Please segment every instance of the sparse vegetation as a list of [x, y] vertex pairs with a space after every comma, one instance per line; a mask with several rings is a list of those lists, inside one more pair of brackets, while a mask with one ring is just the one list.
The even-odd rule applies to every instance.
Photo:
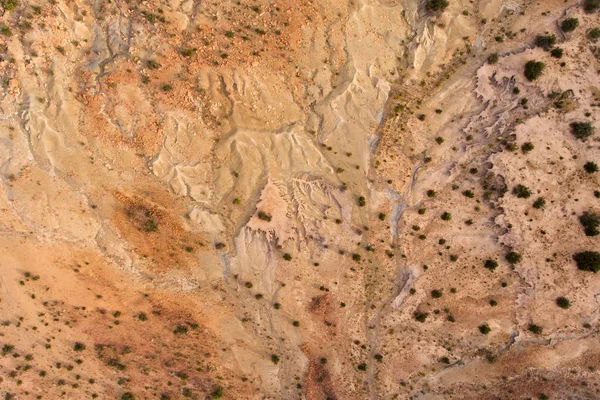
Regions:
[[498, 62], [499, 58], [497, 53], [494, 53], [489, 56], [488, 57], [487, 62], [490, 64], [496, 64]]
[[600, 270], [600, 253], [593, 251], [584, 251], [574, 254], [573, 257], [579, 270], [586, 271], [590, 271], [595, 273]]
[[556, 298], [556, 305], [561, 308], [566, 309], [570, 308], [571, 304], [569, 300], [565, 297], [561, 296], [561, 297]]
[[579, 20], [576, 18], [569, 18], [564, 20], [561, 24], [561, 29], [565, 32], [571, 32], [575, 30], [579, 25]]
[[600, 9], [600, 0], [584, 0], [583, 3], [583, 7], [586, 12], [591, 13], [599, 9]]
[[484, 268], [491, 270], [489, 271], [494, 271], [498, 266], [498, 265], [497, 261], [491, 259], [487, 259], [484, 263]]
[[518, 198], [528, 198], [531, 196], [531, 192], [529, 188], [521, 184], [518, 184], [518, 185], [514, 187], [512, 193]]
[[556, 42], [556, 36], [554, 35], [548, 35], [546, 36], [540, 35], [535, 38], [535, 45], [538, 47], [544, 48], [545, 50], [549, 50]]
[[597, 236], [600, 232], [598, 228], [600, 225], [600, 215], [596, 213], [592, 212], [584, 212], [579, 218], [579, 220], [584, 229], [586, 236]]
[[595, 162], [593, 162], [589, 161], [584, 164], [584, 169], [587, 173], [591, 174], [599, 171], [598, 166]]
[[0, 3], [4, 9], [4, 10], [8, 11], [12, 11], [16, 9], [18, 7], [19, 3], [19, 1], [17, 0], [0, 0]]
[[593, 135], [594, 129], [590, 122], [574, 122], [570, 124], [571, 131], [573, 135], [576, 139], [584, 140]]
[[481, 334], [487, 335], [488, 334], [491, 332], [491, 329], [487, 323], [480, 325], [478, 328]]
[[545, 197], [538, 197], [540, 198], [536, 199], [532, 206], [536, 209], [540, 209], [544, 207], [546, 204], [546, 200], [543, 198]]
[[446, 0], [426, 0], [425, 7], [427, 10], [434, 11], [442, 11], [446, 9], [450, 3]]
[[546, 65], [542, 62], [538, 62], [534, 60], [530, 60], [532, 61], [528, 61], [525, 65], [524, 72], [525, 76], [529, 81], [533, 81], [537, 79], [542, 73]]

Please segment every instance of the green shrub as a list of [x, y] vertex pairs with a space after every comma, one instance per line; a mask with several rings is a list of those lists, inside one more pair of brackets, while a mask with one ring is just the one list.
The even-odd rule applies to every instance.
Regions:
[[279, 356], [278, 356], [274, 354], [272, 355], [271, 356], [271, 361], [276, 365], [278, 364], [280, 360]]
[[551, 56], [558, 59], [562, 58], [563, 54], [564, 53], [562, 48], [554, 48], [556, 49], [552, 49], [551, 53], [550, 51]]
[[489, 271], [494, 271], [498, 266], [498, 265], [497, 261], [491, 259], [487, 259], [484, 263], [484, 268], [491, 270]]
[[569, 300], [565, 297], [561, 297], [563, 296], [556, 298], [556, 305], [560, 307], [561, 308], [566, 309], [570, 308], [571, 304]]
[[533, 203], [533, 207], [537, 209], [540, 209], [544, 207], [546, 203], [546, 199], [545, 201], [544, 197], [540, 197]]
[[358, 196], [357, 202], [358, 206], [363, 207], [365, 206], [366, 202], [365, 198], [364, 196], [360, 196], [359, 198]]
[[447, 221], [451, 220], [452, 217], [450, 213], [446, 212], [444, 212], [441, 216], [440, 218], [445, 221]]
[[15, 10], [18, 6], [19, 4], [18, 0], [0, 0], [0, 3], [5, 10], [7, 11], [11, 11]]
[[269, 222], [272, 220], [272, 216], [269, 214], [262, 211], [259, 211], [257, 215], [259, 219]]
[[481, 334], [487, 335], [488, 334], [491, 332], [491, 329], [487, 323], [480, 325], [478, 328]]
[[588, 122], [574, 122], [569, 125], [572, 133], [577, 139], [584, 140], [593, 135], [594, 131], [594, 127]]
[[540, 35], [535, 38], [535, 45], [538, 47], [544, 48], [545, 50], [549, 50], [556, 42], [556, 37], [555, 35], [551, 35], [545, 36]]
[[357, 262], [358, 262], [362, 259], [361, 258], [360, 254], [354, 253], [352, 255], [352, 259]]
[[499, 58], [497, 53], [494, 53], [489, 56], [488, 57], [487, 62], [490, 64], [496, 64], [498, 62]]
[[181, 335], [186, 334], [188, 333], [188, 329], [187, 326], [183, 325], [179, 325], [174, 329], [173, 333], [177, 335]]
[[430, 189], [431, 190], [427, 190], [426, 195], [431, 198], [436, 196], [437, 193], [434, 190]]
[[529, 188], [523, 185], [520, 184], [516, 186], [513, 189], [512, 193], [518, 198], [528, 198], [531, 196], [531, 192]]
[[472, 198], [474, 197], [474, 195], [473, 191], [469, 190], [465, 190], [464, 192], [463, 190], [463, 194], [465, 197]]
[[561, 25], [561, 29], [565, 32], [571, 32], [575, 30], [579, 25], [579, 22], [577, 18], [568, 18], [563, 21]]
[[597, 27], [592, 29], [588, 32], [588, 38], [594, 41], [595, 41], [600, 38], [600, 28]]
[[425, 8], [428, 10], [433, 11], [443, 11], [447, 6], [448, 8], [449, 2], [446, 0], [427, 0], [425, 4]]
[[591, 271], [595, 273], [600, 270], [600, 253], [593, 251], [583, 251], [585, 252], [580, 252], [573, 255], [573, 258], [575, 261], [579, 270], [586, 271]]
[[539, 326], [534, 324], [530, 324], [528, 328], [528, 330], [537, 335], [541, 334], [543, 330], [543, 328]]
[[442, 297], [442, 291], [440, 290], [432, 290], [431, 293], [432, 298], [438, 298]]
[[121, 400], [134, 400], [135, 398], [135, 396], [130, 392], [126, 392], [121, 396]]
[[86, 347], [84, 343], [79, 342], [75, 342], [73, 348], [73, 350], [79, 352], [85, 350]]
[[584, 164], [584, 168], [586, 172], [591, 174], [592, 173], [598, 172], [598, 166], [596, 163], [589, 161]]
[[513, 265], [518, 263], [522, 260], [522, 256], [519, 253], [512, 251], [508, 253], [507, 253], [505, 257], [508, 263], [513, 264]]
[[586, 236], [597, 236], [600, 232], [598, 228], [600, 225], [600, 215], [593, 212], [584, 212], [579, 218], [581, 224], [584, 228], [584, 233], [585, 231]]
[[422, 323], [425, 322], [426, 318], [427, 318], [428, 314], [427, 312], [423, 312], [415, 311], [413, 314], [413, 318], [417, 321]]
[[600, 0], [584, 0], [583, 5], [584, 10], [589, 13], [593, 12], [599, 9], [600, 9]]
[[525, 65], [524, 73], [526, 77], [529, 81], [533, 81], [537, 79], [542, 73], [546, 65], [542, 62], [538, 62], [534, 60], [530, 60], [532, 61], [528, 61]]
[[283, 256], [284, 260], [289, 261], [293, 260], [292, 259], [292, 256], [290, 254], [286, 253]]
[[214, 399], [221, 399], [223, 396], [223, 390], [221, 387], [217, 387], [211, 394], [211, 398]]
[[362, 371], [366, 371], [367, 369], [367, 365], [366, 363], [362, 363], [357, 366], [358, 370]]
[[526, 154], [534, 149], [534, 145], [530, 142], [525, 142], [521, 147], [522, 152]]

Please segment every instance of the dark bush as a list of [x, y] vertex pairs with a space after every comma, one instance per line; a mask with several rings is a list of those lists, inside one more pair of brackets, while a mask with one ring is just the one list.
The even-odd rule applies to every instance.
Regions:
[[487, 323], [479, 326], [478, 328], [480, 332], [481, 333], [485, 335], [486, 335], [491, 332], [491, 329]]
[[424, 323], [428, 315], [428, 313], [424, 312], [415, 311], [413, 314], [414, 319], [420, 322]]
[[513, 188], [513, 189], [512, 193], [518, 198], [528, 198], [531, 196], [531, 192], [529, 188], [523, 185], [520, 184]]
[[524, 73], [526, 77], [529, 81], [533, 81], [537, 79], [542, 73], [546, 65], [542, 62], [538, 62], [534, 60], [532, 60], [527, 62], [525, 66]]
[[561, 29], [565, 32], [571, 32], [575, 30], [579, 25], [579, 22], [577, 18], [568, 18], [563, 21], [561, 25]]
[[451, 220], [452, 217], [450, 213], [446, 212], [445, 212], [441, 215], [441, 219], [445, 221], [447, 221]]
[[533, 204], [533, 207], [537, 209], [540, 209], [544, 207], [546, 203], [546, 201], [543, 197], [539, 197]]
[[358, 206], [362, 207], [365, 206], [366, 202], [365, 198], [364, 196], [360, 196], [357, 200], [357, 202]]
[[570, 308], [571, 304], [569, 300], [565, 297], [561, 297], [563, 296], [556, 298], [556, 305], [560, 307], [561, 308], [566, 309]]
[[597, 236], [600, 232], [598, 229], [600, 225], [600, 215], [593, 212], [584, 212], [579, 218], [581, 224], [584, 228], [584, 231], [587, 236]]
[[519, 253], [512, 251], [508, 253], [507, 253], [505, 257], [508, 263], [513, 264], [513, 265], [518, 263], [522, 260], [522, 256]]
[[537, 335], [541, 334], [543, 330], [543, 328], [539, 326], [534, 324], [530, 324], [528, 328], [528, 330]]
[[485, 268], [491, 270], [489, 271], [494, 271], [498, 266], [498, 265], [497, 261], [490, 259], [489, 259], [484, 262], [484, 266]]
[[596, 163], [589, 161], [584, 164], [584, 168], [586, 172], [591, 174], [592, 173], [598, 172], [598, 166]]
[[533, 150], [534, 149], [534, 145], [530, 142], [525, 142], [521, 147], [521, 149], [523, 153], [527, 153]]
[[272, 220], [272, 216], [269, 214], [262, 211], [259, 211], [257, 216], [258, 216], [259, 219], [269, 222]]
[[432, 298], [438, 298], [442, 297], [442, 291], [440, 290], [432, 290], [431, 293]]
[[493, 53], [488, 57], [487, 62], [490, 64], [496, 64], [498, 62], [499, 58], [497, 53]]
[[85, 350], [86, 347], [84, 343], [79, 342], [75, 342], [73, 348], [73, 350], [79, 352]]
[[561, 48], [554, 48], [556, 49], [552, 49], [552, 50], [550, 53], [552, 57], [560, 59], [563, 55], [563, 49]]
[[555, 35], [551, 35], [545, 36], [540, 35], [535, 38], [535, 45], [538, 47], [544, 48], [545, 50], [549, 50], [556, 42], [556, 37]]
[[594, 127], [588, 122], [574, 122], [570, 124], [572, 134], [578, 139], [583, 140], [593, 135], [594, 131]]
[[433, 11], [443, 11], [447, 6], [448, 8], [449, 2], [446, 0], [427, 0], [425, 4], [425, 8], [428, 10]]
[[600, 9], [600, 0], [584, 0], [583, 5], [584, 10], [589, 13], [593, 12], [599, 9]]
[[588, 36], [591, 40], [595, 41], [600, 38], [600, 28], [597, 27], [592, 29], [588, 32]]
[[279, 356], [278, 356], [274, 354], [272, 355], [271, 356], [271, 360], [274, 364], [278, 364], [280, 360]]
[[358, 370], [362, 371], [366, 371], [367, 369], [367, 365], [366, 363], [362, 363], [357, 366]]
[[600, 253], [593, 251], [583, 251], [585, 252], [580, 252], [573, 255], [573, 258], [575, 261], [579, 270], [597, 272], [600, 270]]

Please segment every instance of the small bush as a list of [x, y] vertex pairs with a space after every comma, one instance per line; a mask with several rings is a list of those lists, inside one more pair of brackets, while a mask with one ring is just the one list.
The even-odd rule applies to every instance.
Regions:
[[449, 3], [447, 0], [427, 0], [425, 6], [426, 9], [430, 11], [443, 11], [444, 9], [448, 7]]
[[534, 145], [530, 142], [525, 142], [521, 147], [522, 152], [526, 154], [534, 149]]
[[597, 236], [600, 232], [598, 228], [600, 225], [600, 215], [593, 212], [584, 212], [579, 218], [581, 224], [584, 228], [584, 233], [585, 231], [586, 236]]
[[259, 219], [269, 222], [271, 221], [272, 217], [271, 215], [262, 211], [259, 211], [257, 215]]
[[565, 32], [571, 32], [575, 30], [579, 25], [579, 22], [577, 18], [568, 18], [563, 21], [561, 25], [561, 29]]
[[146, 63], [147, 68], [151, 70], [156, 70], [160, 68], [161, 66], [157, 61], [153, 60], [147, 60]]
[[11, 11], [15, 10], [18, 6], [19, 4], [18, 0], [0, 0], [0, 3], [5, 10], [7, 11]]
[[499, 58], [497, 53], [493, 53], [488, 57], [487, 62], [490, 64], [496, 64], [498, 62]]
[[446, 212], [444, 212], [441, 216], [440, 218], [445, 221], [447, 221], [451, 220], [452, 216], [450, 213]]
[[533, 203], [533, 207], [537, 209], [540, 209], [544, 207], [546, 203], [546, 199], [545, 201], [544, 197], [540, 197]]
[[520, 184], [513, 188], [513, 189], [512, 193], [518, 198], [528, 198], [531, 196], [531, 192], [529, 188], [523, 185]]
[[586, 172], [590, 174], [593, 173], [598, 172], [598, 166], [596, 163], [589, 161], [584, 164], [584, 168]]
[[292, 256], [290, 254], [286, 253], [283, 256], [284, 260], [289, 261], [293, 260], [292, 259]]
[[565, 297], [561, 297], [563, 296], [556, 298], [556, 305], [561, 308], [566, 309], [570, 308], [571, 304], [569, 300]]
[[360, 196], [359, 198], [358, 196], [357, 203], [359, 207], [364, 207], [366, 203], [365, 197], [364, 196]]
[[558, 59], [562, 58], [563, 54], [564, 53], [562, 48], [555, 48], [550, 52], [551, 56]]
[[214, 399], [221, 399], [223, 396], [223, 390], [221, 387], [217, 387], [211, 394], [211, 398]]
[[580, 252], [573, 255], [573, 258], [575, 261], [579, 270], [586, 271], [591, 271], [595, 273], [600, 270], [600, 253], [593, 251], [583, 251], [585, 252]]
[[367, 369], [367, 365], [366, 363], [362, 363], [357, 366], [358, 370], [362, 371], [366, 371]]
[[584, 0], [583, 5], [584, 10], [589, 13], [593, 12], [599, 9], [600, 9], [600, 0]]
[[491, 259], [487, 259], [484, 263], [484, 268], [491, 270], [489, 271], [494, 271], [498, 266], [498, 265], [497, 261]]
[[135, 396], [130, 392], [126, 392], [121, 396], [121, 400], [134, 400], [135, 398]]
[[352, 255], [352, 259], [357, 262], [358, 262], [362, 259], [361, 258], [360, 254], [354, 253]]
[[592, 29], [588, 32], [588, 38], [594, 41], [595, 41], [600, 38], [600, 28], [597, 27]]
[[478, 328], [481, 334], [487, 335], [488, 334], [491, 332], [491, 329], [487, 323], [479, 326]]
[[426, 195], [430, 198], [435, 197], [437, 193], [434, 190], [430, 189], [431, 190], [427, 190]]
[[413, 318], [417, 321], [422, 323], [425, 322], [426, 319], [429, 313], [416, 311], [413, 313]]
[[472, 198], [474, 197], [474, 193], [470, 190], [465, 190], [464, 192], [463, 190], [463, 195], [468, 198]]
[[505, 257], [508, 263], [513, 264], [513, 265], [518, 263], [522, 260], [522, 256], [519, 253], [512, 251], [508, 253], [507, 253]]
[[583, 140], [593, 135], [594, 129], [590, 122], [572, 122], [570, 126], [572, 134], [578, 139]]
[[528, 330], [537, 335], [541, 334], [543, 330], [543, 328], [539, 326], [534, 324], [530, 324], [528, 328]]
[[189, 333], [188, 332], [188, 328], [184, 325], [179, 325], [174, 329], [173, 333], [177, 335], [181, 335]]
[[86, 348], [85, 344], [80, 342], [75, 342], [73, 348], [74, 351], [79, 352], [85, 350]]
[[442, 291], [440, 290], [432, 290], [431, 293], [432, 298], [438, 298], [442, 297]]
[[555, 35], [551, 35], [545, 36], [540, 35], [535, 38], [535, 45], [538, 47], [544, 48], [545, 50], [549, 50], [556, 42], [556, 37]]
[[526, 62], [524, 72], [525, 76], [529, 81], [533, 81], [537, 79], [542, 73], [546, 65], [542, 62], [538, 62], [534, 60], [533, 60]]
[[273, 354], [272, 356], [271, 354], [271, 360], [276, 366], [279, 363], [280, 359], [278, 355]]

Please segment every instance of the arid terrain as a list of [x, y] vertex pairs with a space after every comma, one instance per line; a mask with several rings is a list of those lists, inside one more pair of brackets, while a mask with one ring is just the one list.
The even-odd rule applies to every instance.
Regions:
[[474, 399], [600, 399], [600, 274], [600, 143], [600, 0], [226, 0], [219, 2], [192, 0], [0, 0], [0, 399], [302, 399], [311, 400]]

